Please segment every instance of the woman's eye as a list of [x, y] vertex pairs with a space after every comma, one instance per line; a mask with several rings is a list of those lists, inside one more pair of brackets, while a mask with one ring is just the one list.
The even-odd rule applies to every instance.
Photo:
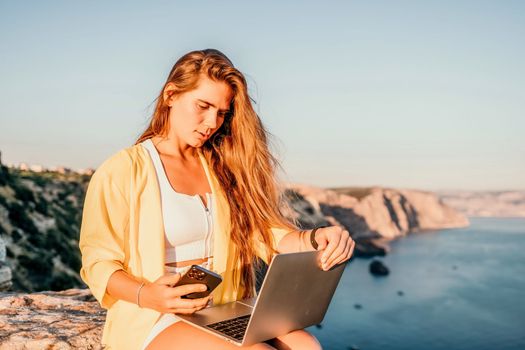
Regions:
[[204, 105], [198, 104], [197, 107], [198, 105], [199, 109], [204, 110], [208, 109], [208, 105]]

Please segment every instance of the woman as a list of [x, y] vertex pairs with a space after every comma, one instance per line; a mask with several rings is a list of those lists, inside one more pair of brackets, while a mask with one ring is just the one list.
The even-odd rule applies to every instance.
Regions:
[[[260, 258], [268, 264], [275, 253], [314, 250], [313, 244], [323, 251], [324, 270], [351, 258], [354, 244], [347, 231], [336, 226], [318, 229], [311, 238], [310, 231], [301, 231], [286, 220], [279, 209], [282, 200], [275, 179], [276, 160], [268, 150], [266, 132], [249, 99], [245, 78], [224, 54], [214, 49], [189, 52], [176, 62], [159, 96], [150, 124], [134, 145], [119, 152], [104, 162], [93, 175], [86, 194], [79, 245], [82, 253], [81, 276], [107, 314], [101, 342], [111, 349], [237, 349], [234, 345], [180, 321], [175, 314], [192, 314], [212, 303], [220, 304], [255, 295], [254, 261]], [[203, 289], [203, 284], [174, 286], [191, 264], [197, 264], [221, 274], [223, 281], [208, 298], [186, 299], [180, 297]], [[303, 330], [297, 330], [267, 342], [254, 345], [250, 349], [296, 348], [317, 349], [321, 347], [313, 335]]]

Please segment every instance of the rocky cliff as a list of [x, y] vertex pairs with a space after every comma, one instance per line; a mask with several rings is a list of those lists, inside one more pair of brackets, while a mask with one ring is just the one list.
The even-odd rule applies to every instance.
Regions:
[[469, 222], [465, 216], [442, 202], [434, 193], [423, 191], [383, 188], [378, 187], [370, 188], [345, 188], [325, 189], [306, 185], [288, 184], [288, 196], [294, 208], [296, 216], [303, 226], [311, 226], [324, 223], [342, 225], [349, 231], [354, 239], [377, 238], [393, 239], [411, 233], [432, 230], [467, 226]]
[[1, 236], [0, 239], [0, 291], [7, 290], [11, 288], [12, 284], [12, 276], [10, 267], [6, 265], [5, 259], [6, 261], [6, 246], [4, 241]]
[[[0, 290], [26, 291], [55, 290], [86, 287], [79, 277], [80, 263], [80, 253], [78, 249], [78, 238], [83, 200], [90, 176], [72, 173], [22, 171], [0, 166]], [[357, 242], [356, 256], [384, 254], [385, 248], [375, 245], [373, 239], [382, 238], [390, 239], [425, 230], [467, 226], [469, 221], [462, 215], [445, 204], [432, 192], [384, 188], [346, 188], [326, 189], [305, 185], [287, 184], [284, 194], [291, 208], [286, 214], [304, 228], [327, 224], [344, 226]]]
[[22, 171], [8, 168], [0, 164], [0, 290], [5, 290], [9, 284], [11, 290], [18, 291], [61, 290], [74, 287], [82, 287], [83, 285], [78, 273], [80, 268], [80, 255], [78, 249], [78, 239], [84, 193], [90, 177], [86, 175], [72, 174], [61, 174], [57, 172], [42, 172]]
[[[78, 276], [80, 265], [80, 253], [78, 249], [78, 238], [83, 199], [90, 176], [80, 174], [38, 173], [9, 169], [0, 165], [0, 291], [7, 289], [15, 292], [0, 293], [0, 349], [100, 349], [100, 339], [105, 313], [99, 306]], [[424, 230], [466, 226], [469, 220], [445, 204], [433, 193], [383, 188], [352, 188], [324, 189], [305, 185], [289, 184], [284, 193], [290, 205], [289, 217], [295, 219], [303, 229], [324, 224], [335, 224], [344, 226], [357, 241], [356, 256], [384, 254], [386, 249], [373, 243], [375, 238], [385, 238], [389, 239]], [[42, 292], [27, 294], [17, 292]], [[65, 290], [54, 292], [48, 290]]]

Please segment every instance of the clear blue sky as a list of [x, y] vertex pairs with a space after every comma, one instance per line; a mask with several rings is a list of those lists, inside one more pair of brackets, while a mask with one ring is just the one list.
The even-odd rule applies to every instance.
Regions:
[[277, 140], [275, 150], [286, 172], [285, 180], [321, 186], [385, 186], [428, 189], [525, 189], [525, 1], [280, 1], [264, 2], [242, 1], [114, 1], [0, 1], [0, 145], [3, 161], [78, 168], [95, 167], [117, 150], [132, 144], [147, 123], [153, 102], [176, 59], [188, 51], [212, 47], [223, 51], [249, 79], [251, 93], [264, 123]]

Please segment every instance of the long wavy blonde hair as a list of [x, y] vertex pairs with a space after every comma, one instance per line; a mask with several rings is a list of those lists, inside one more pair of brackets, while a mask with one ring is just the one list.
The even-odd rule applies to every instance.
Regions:
[[212, 169], [229, 204], [231, 228], [230, 236], [235, 246], [235, 258], [240, 260], [241, 268], [234, 278], [239, 279], [244, 291], [243, 297], [250, 297], [254, 295], [255, 277], [253, 266], [257, 259], [255, 240], [259, 237], [264, 243], [269, 261], [275, 252], [273, 248], [273, 238], [270, 228], [275, 225], [297, 231], [297, 225], [287, 220], [283, 214], [283, 209], [288, 207], [276, 177], [276, 171], [280, 166], [279, 162], [271, 153], [268, 146], [268, 134], [259, 117], [254, 110], [248, 93], [246, 80], [243, 75], [222, 52], [214, 49], [207, 49], [190, 52], [181, 57], [174, 65], [156, 101], [155, 109], [149, 125], [137, 140], [136, 144], [154, 136], [167, 134], [169, 127], [169, 108], [165, 101], [163, 92], [167, 84], [171, 82], [176, 86], [174, 95], [185, 93], [197, 87], [200, 75], [204, 74], [213, 80], [227, 83], [233, 91], [233, 97], [229, 111], [222, 125], [202, 147], [203, 155]]

